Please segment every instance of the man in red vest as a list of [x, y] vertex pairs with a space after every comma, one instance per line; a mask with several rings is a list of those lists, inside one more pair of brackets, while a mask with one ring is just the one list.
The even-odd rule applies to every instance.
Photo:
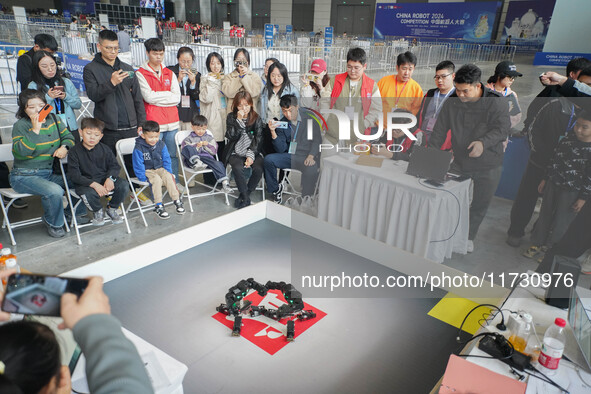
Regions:
[[181, 93], [178, 81], [173, 72], [162, 65], [165, 48], [161, 39], [151, 38], [144, 43], [148, 57], [148, 61], [142, 65], [136, 74], [144, 101], [146, 120], [156, 121], [160, 126], [160, 137], [165, 143], [171, 157], [173, 174], [178, 184], [178, 161], [175, 136], [179, 128], [179, 118], [177, 106], [181, 100]]
[[[382, 114], [382, 103], [379, 90], [376, 83], [365, 74], [367, 63], [367, 57], [365, 51], [360, 48], [351, 48], [347, 54], [347, 72], [335, 76], [332, 83], [333, 87], [331, 95], [330, 108], [343, 111], [348, 117], [350, 121], [350, 126], [348, 132], [348, 138], [342, 141], [346, 147], [357, 143], [357, 138], [353, 132], [353, 126], [354, 114], [357, 114], [358, 121], [356, 126], [361, 134], [369, 134], [372, 127], [376, 126]], [[330, 115], [328, 119], [328, 129], [326, 139], [334, 145], [339, 145], [339, 125], [336, 116]]]

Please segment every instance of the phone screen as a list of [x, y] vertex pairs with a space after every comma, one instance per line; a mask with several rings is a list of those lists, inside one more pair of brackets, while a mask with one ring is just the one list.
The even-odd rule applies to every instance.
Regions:
[[73, 293], [79, 297], [84, 291], [88, 284], [88, 279], [68, 278], [35, 274], [13, 274], [8, 278], [2, 308], [5, 312], [59, 317], [61, 297], [64, 293]]

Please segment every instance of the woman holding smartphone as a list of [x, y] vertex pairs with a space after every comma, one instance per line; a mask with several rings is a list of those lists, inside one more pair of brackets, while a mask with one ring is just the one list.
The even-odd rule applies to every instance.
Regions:
[[218, 152], [224, 152], [225, 140], [224, 136], [226, 129], [227, 100], [222, 91], [222, 79], [224, 76], [224, 61], [221, 55], [216, 52], [210, 52], [206, 59], [206, 66], [208, 74], [201, 79], [200, 90], [201, 114], [208, 119], [208, 128], [212, 133], [218, 145]]
[[178, 110], [181, 130], [191, 130], [191, 120], [194, 115], [199, 114], [199, 108], [197, 104], [199, 100], [201, 74], [193, 66], [195, 58], [194, 52], [190, 47], [180, 47], [177, 53], [177, 64], [168, 68], [177, 76], [178, 81], [181, 92], [181, 100], [178, 106]]
[[[12, 150], [14, 157], [14, 165], [9, 178], [12, 188], [19, 193], [26, 193], [40, 196], [44, 213], [42, 219], [46, 226], [50, 236], [60, 238], [64, 236], [64, 211], [62, 199], [64, 192], [64, 184], [62, 176], [52, 172], [54, 158], [62, 159], [67, 155], [68, 151], [74, 144], [73, 136], [58, 116], [50, 113], [42, 122], [39, 118], [40, 111], [44, 109], [46, 103], [44, 94], [37, 90], [25, 89], [19, 96], [19, 107], [16, 116], [19, 120], [14, 124], [12, 131]], [[84, 204], [79, 204], [79, 215], [85, 212]]]
[[[262, 122], [260, 117], [254, 109], [253, 99], [247, 91], [240, 91], [236, 95], [226, 122], [227, 126], [226, 137], [228, 141], [224, 154], [224, 163], [231, 165], [234, 176], [240, 195], [234, 206], [239, 209], [251, 205], [250, 195], [256, 188], [262, 176], [263, 170], [263, 158], [261, 154], [262, 136]], [[245, 172], [246, 168], [252, 168], [252, 173], [247, 183]]]
[[44, 94], [46, 102], [53, 107], [52, 113], [57, 114], [60, 119], [67, 127], [74, 137], [76, 142], [80, 141], [76, 116], [74, 110], [81, 108], [82, 103], [77, 90], [73, 83], [69, 79], [61, 77], [58, 70], [56, 59], [49, 53], [41, 50], [36, 52], [33, 57], [33, 70], [32, 81], [27, 88], [38, 90]]
[[313, 108], [314, 109], [327, 108], [331, 105], [329, 100], [332, 92], [331, 79], [327, 72], [327, 66], [325, 61], [321, 59], [315, 59], [312, 63], [308, 74], [305, 74], [302, 78], [300, 95], [301, 93], [301, 106]]
[[263, 88], [261, 93], [260, 108], [260, 114], [264, 125], [263, 136], [263, 154], [275, 153], [270, 132], [270, 128], [276, 119], [280, 119], [283, 117], [280, 105], [280, 100], [283, 95], [295, 95], [299, 101], [300, 95], [298, 90], [290, 81], [288, 75], [288, 71], [285, 65], [279, 62], [274, 62], [269, 66], [267, 76], [267, 83]]
[[229, 113], [233, 107], [233, 101], [237, 93], [241, 91], [245, 91], [248, 92], [252, 99], [254, 104], [254, 108], [258, 108], [258, 102], [262, 87], [262, 82], [260, 77], [250, 69], [250, 56], [248, 51], [244, 48], [240, 48], [235, 51], [233, 60], [235, 69], [230, 74], [226, 74], [222, 81], [222, 91], [228, 100], [227, 107], [227, 112]]

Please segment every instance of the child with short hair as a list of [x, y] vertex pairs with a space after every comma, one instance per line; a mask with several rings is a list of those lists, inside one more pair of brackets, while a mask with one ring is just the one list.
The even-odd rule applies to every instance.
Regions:
[[586, 203], [591, 197], [591, 113], [583, 110], [578, 116], [574, 128], [574, 132], [570, 133], [560, 141], [553, 158], [548, 168], [546, 179], [542, 180], [538, 188], [539, 193], [543, 193], [543, 201], [539, 217], [532, 232], [532, 241], [533, 245], [524, 252], [524, 256], [533, 258], [561, 239], [571, 222]]
[[101, 197], [112, 196], [106, 207], [106, 215], [116, 224], [122, 223], [123, 219], [118, 214], [117, 209], [128, 195], [129, 189], [128, 183], [118, 176], [121, 169], [112, 150], [100, 141], [103, 136], [104, 122], [94, 118], [87, 117], [82, 119], [80, 133], [81, 142], [75, 145], [68, 153], [68, 176], [74, 185], [76, 194], [78, 194], [88, 209], [93, 212], [94, 217], [91, 222], [96, 226], [102, 226], [105, 222], [105, 210], [101, 202]]
[[183, 140], [181, 147], [181, 154], [186, 165], [194, 170], [200, 170], [207, 167], [211, 169], [217, 181], [222, 183], [223, 193], [232, 193], [233, 191], [229, 185], [225, 167], [220, 161], [216, 160], [216, 155], [218, 147], [212, 133], [207, 130], [208, 122], [205, 116], [196, 114], [191, 121], [192, 133]]
[[137, 178], [141, 181], [150, 183], [155, 205], [155, 213], [162, 219], [168, 219], [169, 215], [165, 210], [163, 202], [162, 186], [165, 186], [176, 208], [176, 213], [182, 215], [185, 211], [176, 184], [175, 179], [172, 173], [171, 158], [165, 143], [160, 138], [160, 129], [158, 124], [154, 121], [146, 121], [143, 127], [139, 137], [136, 138], [136, 142], [132, 156], [133, 167]]

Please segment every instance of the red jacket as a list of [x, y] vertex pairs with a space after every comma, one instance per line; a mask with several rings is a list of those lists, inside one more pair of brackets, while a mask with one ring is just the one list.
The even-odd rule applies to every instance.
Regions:
[[[165, 67], [162, 67], [162, 74], [159, 78], [151, 69], [147, 69], [148, 65], [146, 64], [139, 68], [138, 72], [142, 75], [149, 86], [150, 90], [156, 92], [160, 92], [165, 91], [170, 92], [179, 91], [177, 78], [171, 70]], [[176, 123], [176, 127], [178, 127], [179, 118], [177, 106], [179, 99], [173, 106], [172, 103], [166, 103], [167, 106], [160, 106], [156, 103], [151, 104], [146, 101], [146, 97], [144, 97], [144, 102], [146, 114], [146, 120], [154, 121], [162, 126]], [[176, 84], [176, 89], [173, 90], [173, 85]], [[142, 82], [140, 79], [140, 87], [142, 87]]]
[[[364, 116], [368, 115], [371, 105], [372, 94], [374, 85], [374, 80], [370, 78], [364, 73], [362, 77], [361, 89], [360, 93], [361, 97]], [[334, 80], [334, 85], [331, 94], [331, 103], [330, 108], [333, 108], [338, 98], [341, 93], [348, 74], [346, 72], [344, 73], [335, 75]], [[367, 128], [364, 133], [366, 135], [370, 135], [370, 128]]]

